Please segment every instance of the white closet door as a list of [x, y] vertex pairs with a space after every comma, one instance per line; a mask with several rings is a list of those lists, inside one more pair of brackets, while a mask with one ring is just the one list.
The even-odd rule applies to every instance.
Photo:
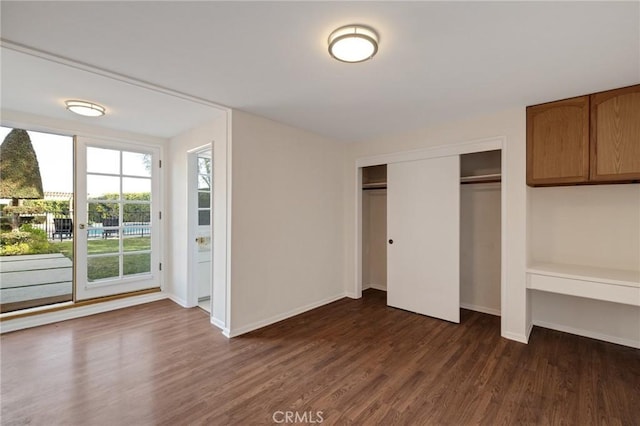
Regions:
[[387, 172], [387, 224], [388, 244], [387, 257], [388, 265], [387, 302], [390, 306], [458, 323], [460, 306], [459, 293], [459, 212], [460, 164], [459, 155], [421, 160], [388, 164]]

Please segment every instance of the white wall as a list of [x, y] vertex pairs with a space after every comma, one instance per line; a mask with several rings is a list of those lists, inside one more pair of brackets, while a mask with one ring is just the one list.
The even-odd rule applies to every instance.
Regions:
[[501, 184], [497, 183], [461, 184], [460, 193], [461, 200], [460, 219], [460, 294], [461, 306], [482, 312], [499, 315], [501, 308], [501, 293], [500, 289], [501, 267]]
[[224, 258], [219, 258], [220, 253], [215, 248], [226, 245], [226, 229], [225, 229], [227, 185], [226, 151], [227, 147], [227, 117], [218, 113], [215, 118], [170, 140], [166, 162], [168, 167], [167, 192], [167, 205], [165, 216], [169, 224], [165, 240], [168, 257], [166, 272], [168, 279], [167, 290], [175, 301], [184, 306], [191, 306], [188, 289], [189, 272], [188, 253], [190, 238], [188, 223], [188, 167], [189, 151], [213, 142], [213, 157], [214, 181], [213, 196], [214, 212], [214, 272], [213, 276], [214, 286], [213, 300], [214, 304], [213, 316], [222, 327], [226, 322], [226, 266]]
[[481, 117], [448, 123], [405, 134], [379, 138], [375, 140], [352, 144], [344, 173], [346, 183], [344, 216], [346, 223], [345, 233], [346, 263], [344, 277], [345, 290], [352, 295], [357, 287], [355, 265], [355, 210], [356, 206], [355, 163], [356, 159], [380, 154], [384, 154], [500, 136], [506, 137], [506, 160], [503, 166], [507, 170], [508, 180], [502, 184], [506, 186], [507, 196], [506, 215], [507, 231], [506, 250], [507, 254], [506, 273], [506, 291], [502, 312], [502, 336], [521, 341], [526, 341], [530, 325], [530, 315], [527, 299], [525, 278], [526, 260], [526, 201], [526, 126], [525, 107], [492, 113]]
[[346, 146], [320, 136], [240, 111], [233, 111], [232, 176], [233, 195], [232, 199], [231, 284], [231, 313], [230, 336], [237, 335], [344, 296], [342, 277], [344, 257], [342, 250], [343, 226], [343, 164]]
[[379, 190], [371, 190], [363, 191], [362, 204], [363, 219], [362, 217], [363, 237], [362, 249], [363, 263], [362, 271], [363, 277], [363, 289], [372, 288], [382, 290], [386, 290], [387, 284], [387, 201], [386, 190], [383, 189]]
[[529, 189], [530, 207], [530, 257], [532, 262], [550, 262], [639, 271], [640, 267], [640, 184], [625, 184], [621, 185], [574, 186], [564, 187], [534, 188]]

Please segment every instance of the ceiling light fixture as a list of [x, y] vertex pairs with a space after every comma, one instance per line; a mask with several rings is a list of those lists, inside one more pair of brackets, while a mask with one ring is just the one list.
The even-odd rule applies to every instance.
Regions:
[[377, 53], [378, 47], [378, 35], [372, 28], [353, 24], [341, 27], [331, 33], [328, 40], [330, 55], [336, 59], [343, 62], [353, 63], [362, 62], [372, 58]]
[[93, 103], [84, 101], [76, 100], [65, 100], [66, 109], [70, 111], [80, 115], [92, 117], [96, 117], [103, 116], [106, 110], [103, 106]]

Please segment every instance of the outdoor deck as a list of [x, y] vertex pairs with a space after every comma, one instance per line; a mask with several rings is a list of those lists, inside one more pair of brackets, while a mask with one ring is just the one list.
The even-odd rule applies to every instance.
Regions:
[[11, 256], [0, 256], [0, 312], [6, 312], [72, 300], [72, 279], [73, 269], [71, 260], [59, 253], [54, 254]]

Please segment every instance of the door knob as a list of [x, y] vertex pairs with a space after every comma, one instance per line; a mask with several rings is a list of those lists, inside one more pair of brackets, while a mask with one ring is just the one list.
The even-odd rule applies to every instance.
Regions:
[[389, 239], [388, 242], [389, 244], [393, 244], [393, 239]]

